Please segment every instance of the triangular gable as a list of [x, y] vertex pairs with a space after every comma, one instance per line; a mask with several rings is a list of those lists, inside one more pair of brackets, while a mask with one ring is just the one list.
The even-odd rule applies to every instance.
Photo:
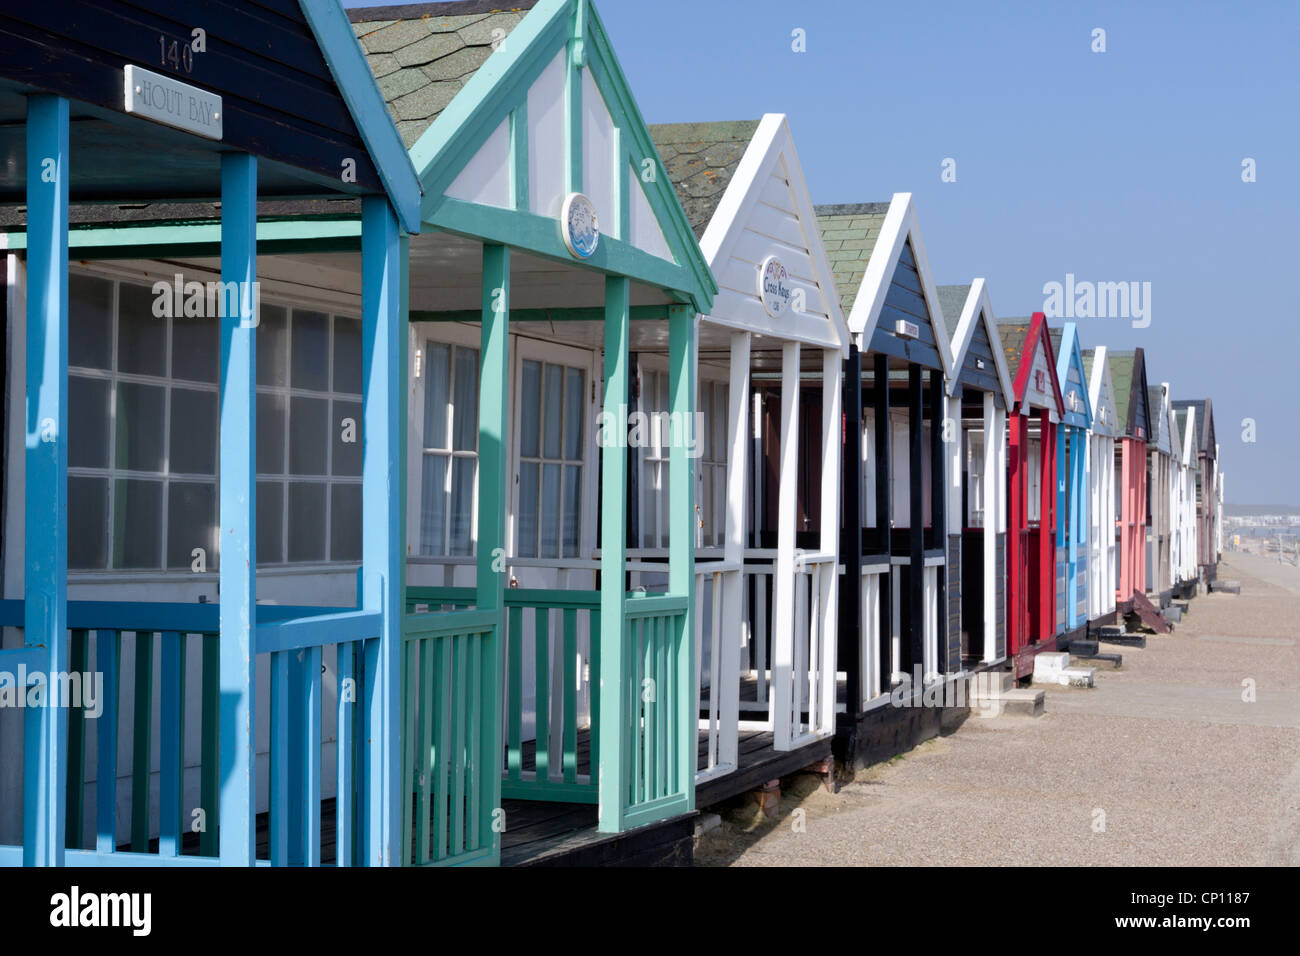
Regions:
[[1091, 429], [1094, 434], [1111, 437], [1115, 436], [1117, 418], [1115, 394], [1106, 347], [1099, 347], [1084, 354], [1084, 365], [1089, 374], [1089, 398], [1092, 411], [1092, 420]]
[[1211, 399], [1205, 399], [1201, 411], [1201, 431], [1203, 435], [1203, 441], [1202, 446], [1207, 456], [1217, 460], [1218, 443], [1215, 434], [1214, 419], [1212, 411], [1212, 403]]
[[592, 267], [687, 296], [701, 313], [709, 310], [716, 285], [659, 159], [603, 25], [590, 0], [539, 0], [465, 83], [409, 150], [424, 186], [423, 221], [442, 229], [568, 261], [574, 259], [561, 237], [558, 220], [566, 197], [582, 192], [594, 205], [601, 238], [594, 253], [583, 261]]
[[[1023, 407], [1046, 407], [1052, 412], [1052, 420], [1058, 420], [1065, 409], [1056, 372], [1056, 364], [1044, 312], [1035, 312], [1014, 347], [1017, 354], [1014, 363], [1013, 390], [1017, 404]], [[1000, 324], [999, 329], [1002, 334], [1008, 327]], [[1003, 340], [1006, 345], [1006, 334]]]
[[[1012, 380], [1000, 342], [986, 282], [983, 278], [976, 278], [961, 302], [952, 342], [952, 357], [954, 373], [949, 379], [949, 393], [955, 395], [963, 379], [991, 371], [997, 383], [1003, 407], [1011, 408], [1015, 401]], [[991, 360], [992, 369], [979, 369], [976, 362], [988, 364]], [[951, 320], [951, 316], [945, 315], [945, 321]]]
[[1070, 321], [1062, 328], [1060, 338], [1061, 346], [1058, 352], [1056, 370], [1064, 407], [1063, 422], [1086, 429], [1091, 427], [1092, 412], [1087, 379], [1083, 364], [1076, 323]]
[[[848, 329], [858, 340], [860, 350], [884, 352], [912, 360], [914, 353], [925, 353], [919, 342], [932, 346], [945, 376], [951, 378], [953, 370], [950, 342], [910, 193], [898, 193], [893, 196], [857, 289], [847, 319]], [[918, 340], [901, 334], [899, 323], [909, 323], [925, 330]]]
[[[850, 338], [830, 266], [785, 114], [766, 114], [759, 123], [704, 230], [699, 244], [720, 285], [707, 321], [734, 328], [841, 351], [847, 357]], [[787, 275], [793, 295], [789, 306], [774, 318], [764, 306], [760, 295], [761, 269], [770, 256], [776, 256]], [[706, 134], [708, 124], [702, 124], [697, 136]]]
[[1147, 391], [1152, 427], [1152, 441], [1158, 453], [1168, 456], [1171, 452], [1171, 439], [1169, 423], [1169, 407], [1167, 390], [1162, 386], [1150, 386]]
[[1134, 351], [1134, 359], [1127, 429], [1128, 436], [1143, 441], [1151, 442], [1152, 430], [1152, 419], [1148, 399], [1148, 390], [1143, 349], [1139, 348]]

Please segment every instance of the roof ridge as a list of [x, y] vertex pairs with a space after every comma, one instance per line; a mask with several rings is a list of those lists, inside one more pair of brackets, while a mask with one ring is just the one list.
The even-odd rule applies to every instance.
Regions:
[[497, 12], [519, 12], [533, 8], [541, 0], [437, 0], [430, 2], [418, 2], [369, 7], [356, 7], [345, 10], [350, 22], [359, 23], [440, 17], [486, 14]]
[[878, 215], [888, 213], [890, 206], [890, 202], [872, 202], [853, 204], [826, 204], [814, 206], [814, 211], [817, 216], [862, 215]]

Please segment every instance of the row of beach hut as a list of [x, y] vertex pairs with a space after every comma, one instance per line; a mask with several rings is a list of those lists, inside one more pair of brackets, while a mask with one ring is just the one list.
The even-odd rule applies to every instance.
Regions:
[[1145, 350], [1112, 351], [1068, 323], [995, 315], [988, 281], [936, 285], [911, 194], [851, 205], [813, 206], [787, 118], [647, 126], [591, 0], [425, 3], [345, 12], [333, 2], [274, 0], [204, 8], [202, 25], [172, 2], [139, 0], [123, 11], [50, 3], [0, 13], [0, 136], [16, 161], [0, 169], [6, 332], [0, 689], [15, 706], [0, 707], [0, 863], [106, 865], [626, 863], [680, 860], [696, 810], [809, 766], [864, 766], [931, 734], [965, 707], [948, 692], [981, 672], [1027, 678], [1035, 658], [1213, 582], [1221, 543], [1222, 488], [1211, 403], [1148, 381]]

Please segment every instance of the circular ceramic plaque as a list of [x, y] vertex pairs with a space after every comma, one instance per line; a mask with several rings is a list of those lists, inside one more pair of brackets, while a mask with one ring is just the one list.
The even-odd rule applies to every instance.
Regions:
[[759, 296], [765, 310], [770, 317], [777, 318], [786, 312], [790, 305], [793, 293], [787, 271], [777, 256], [769, 256], [762, 264], [759, 271]]
[[561, 223], [563, 238], [566, 246], [574, 257], [587, 260], [595, 253], [600, 237], [598, 218], [594, 204], [582, 193], [572, 193], [566, 199], [562, 210]]

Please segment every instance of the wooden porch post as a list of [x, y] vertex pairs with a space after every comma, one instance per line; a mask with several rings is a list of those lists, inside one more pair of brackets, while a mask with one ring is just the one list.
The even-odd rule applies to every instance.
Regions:
[[[482, 252], [482, 278], [479, 419], [479, 466], [477, 516], [476, 593], [478, 609], [497, 612], [496, 632], [480, 699], [484, 707], [500, 708], [497, 684], [501, 681], [505, 635], [504, 603], [505, 573], [499, 558], [505, 554], [508, 492], [507, 468], [509, 389], [508, 347], [510, 308], [510, 248], [499, 245], [485, 245]], [[481, 833], [492, 833], [494, 856], [500, 853], [500, 835], [492, 825], [492, 815], [501, 804], [502, 721], [499, 714], [484, 715], [481, 765], [492, 781], [492, 798], [481, 808], [487, 817], [479, 823]]]
[[[932, 548], [946, 550], [946, 521], [945, 517], [947, 456], [945, 452], [945, 399], [943, 371], [932, 368], [929, 372], [931, 444], [931, 504]], [[932, 609], [936, 620], [935, 669], [940, 674], [948, 673], [946, 639], [947, 635], [946, 564], [936, 569], [936, 587], [934, 597], [938, 607]]]
[[882, 588], [880, 631], [880, 671], [882, 688], [886, 690], [892, 687], [893, 677], [899, 666], [892, 653], [893, 618], [892, 583], [898, 571], [892, 564], [892, 492], [890, 467], [891, 453], [890, 392], [888, 356], [878, 352], [874, 357], [873, 373], [876, 487], [876, 524], [889, 570], [880, 584]]
[[[600, 703], [597, 716], [600, 745], [598, 757], [598, 829], [602, 832], [621, 832], [628, 795], [628, 754], [624, 754], [625, 727], [630, 718], [625, 673], [628, 652], [625, 640], [625, 601], [627, 434], [621, 429], [607, 439], [601, 451], [601, 544], [600, 659], [599, 663]], [[628, 402], [629, 369], [628, 349], [630, 328], [629, 279], [612, 275], [605, 278], [604, 357], [604, 413], [621, 423], [620, 409]]]
[[1050, 422], [1050, 411], [1043, 408], [1040, 412], [1040, 468], [1041, 472], [1040, 531], [1039, 539], [1040, 555], [1038, 591], [1040, 617], [1038, 634], [1033, 635], [1034, 640], [1045, 640], [1053, 637], [1054, 629], [1052, 623], [1055, 611], [1055, 561], [1053, 528], [1055, 524], [1054, 506], [1056, 477], [1055, 440], [1055, 431]]
[[694, 502], [694, 465], [692, 457], [694, 415], [696, 384], [696, 315], [690, 306], [669, 306], [670, 360], [669, 398], [671, 418], [682, 425], [669, 450], [669, 593], [687, 597], [687, 612], [681, 616], [676, 636], [676, 659], [670, 662], [669, 677], [678, 689], [658, 688], [659, 699], [676, 702], [676, 712], [668, 715], [670, 740], [662, 742], [677, 765], [668, 772], [687, 799], [687, 810], [694, 810], [694, 783], [697, 758], [697, 710], [693, 691], [695, 654], [694, 645], [694, 553], [696, 524]]
[[61, 97], [39, 93], [28, 98], [26, 131], [27, 279], [24, 623], [26, 647], [46, 647], [42, 662], [45, 668], [45, 706], [25, 716], [23, 861], [25, 865], [61, 866], [64, 862], [66, 826], [67, 706], [50, 706], [55, 678], [68, 670], [69, 650], [66, 627], [68, 410], [67, 403], [68, 318], [69, 102]]
[[794, 712], [802, 702], [795, 697], [794, 644], [805, 622], [795, 622], [795, 528], [798, 464], [798, 431], [800, 376], [800, 346], [798, 342], [785, 342], [782, 346], [781, 416], [779, 444], [779, 472], [777, 548], [773, 610], [773, 642], [772, 655], [774, 726], [775, 748], [787, 749], [795, 734], [793, 724]]
[[[718, 762], [722, 765], [738, 766], [738, 739], [740, 638], [743, 619], [744, 576], [743, 572], [746, 512], [746, 490], [749, 457], [747, 453], [750, 380], [751, 338], [748, 332], [733, 332], [730, 337], [730, 378], [728, 398], [727, 494], [724, 551], [724, 562], [743, 568], [740, 572], [724, 576], [721, 622], [727, 634], [734, 634], [734, 640], [721, 642], [720, 647], [727, 656], [724, 666], [719, 666], [719, 673], [724, 676], [724, 687], [711, 689], [711, 694], [718, 694], [721, 737], [718, 746]], [[756, 507], [751, 518], [756, 526], [760, 522]]]
[[[1071, 513], [1069, 479], [1070, 463], [1068, 459], [1071, 428], [1062, 422], [1052, 431], [1056, 445], [1055, 540], [1052, 566], [1053, 570], [1053, 609], [1054, 621], [1053, 634], [1064, 634], [1069, 617], [1069, 587], [1071, 572], [1067, 551], [1068, 524]], [[1059, 573], [1061, 581], [1061, 593], [1056, 595], [1056, 583]]]
[[844, 440], [843, 459], [843, 529], [840, 541], [840, 557], [845, 569], [844, 591], [840, 602], [839, 638], [837, 644], [838, 667], [842, 667], [846, 674], [847, 714], [851, 720], [860, 712], [863, 699], [863, 664], [870, 652], [865, 645], [869, 631], [863, 619], [862, 564], [862, 480], [862, 358], [857, 346], [852, 344], [843, 375]]
[[924, 662], [924, 609], [923, 586], [924, 562], [924, 514], [922, 489], [923, 443], [922, 368], [914, 362], [908, 365], [909, 506], [909, 576], [908, 601], [910, 619], [907, 640], [903, 642], [908, 651], [909, 658], [906, 663], [906, 671], [909, 676]]
[[256, 812], [255, 616], [256, 582], [256, 344], [257, 304], [255, 300], [257, 159], [246, 153], [224, 153], [221, 158], [222, 180], [221, 238], [222, 280], [239, 289], [237, 314], [221, 317], [220, 442], [220, 680], [221, 712], [219, 728], [220, 744], [219, 851], [222, 865], [252, 866], [255, 860]]
[[[838, 556], [840, 538], [840, 512], [842, 432], [841, 396], [843, 363], [838, 350], [826, 349], [823, 353], [823, 416], [821, 506], [819, 551]], [[824, 731], [834, 730], [837, 693], [837, 664], [835, 652], [838, 641], [837, 626], [839, 581], [837, 560], [821, 577], [820, 607], [822, 616], [819, 633], [821, 674], [818, 686], [823, 689], [821, 718], [816, 725]], [[809, 700], [810, 717], [818, 702]], [[852, 588], [854, 595], [860, 594], [860, 586]]]
[[997, 449], [1000, 444], [1000, 436], [996, 421], [997, 411], [993, 392], [985, 391], [983, 398], [984, 444], [983, 469], [983, 498], [981, 505], [983, 516], [982, 542], [983, 554], [983, 597], [984, 619], [982, 623], [983, 647], [983, 660], [988, 663], [996, 659], [996, 545], [998, 498], [1005, 483], [1005, 473], [999, 474], [997, 466]]
[[366, 642], [364, 703], [368, 738], [365, 766], [365, 862], [369, 865], [400, 865], [409, 850], [401, 841], [404, 794], [401, 789], [401, 621], [404, 608], [404, 562], [401, 539], [404, 422], [401, 416], [406, 392], [404, 353], [406, 330], [400, 314], [402, 276], [406, 261], [401, 257], [397, 219], [385, 197], [362, 198], [362, 287], [363, 433], [362, 524], [363, 609], [383, 613], [381, 638]]
[[[1080, 572], [1079, 555], [1083, 554], [1086, 567], [1089, 541], [1089, 501], [1087, 495], [1086, 460], [1086, 430], [1075, 427], [1072, 438], [1073, 487], [1071, 497], [1075, 507], [1070, 548], [1071, 583], [1068, 619], [1072, 628], [1076, 628], [1086, 621], [1087, 595], [1086, 591], [1087, 581], [1086, 576]], [[1084, 591], [1084, 620], [1079, 620], [1079, 596], [1081, 583]]]
[[1009, 585], [1007, 593], [1007, 654], [1014, 657], [1021, 649], [1027, 637], [1028, 580], [1022, 572], [1027, 560], [1027, 455], [1028, 449], [1027, 416], [1018, 408], [1011, 417], [1009, 443], [1009, 523], [1007, 536]]

